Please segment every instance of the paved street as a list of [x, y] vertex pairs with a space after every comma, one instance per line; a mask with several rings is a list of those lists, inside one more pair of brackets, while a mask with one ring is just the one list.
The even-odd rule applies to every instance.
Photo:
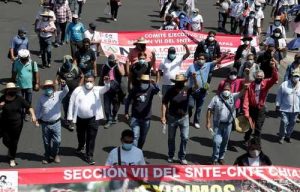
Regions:
[[[119, 17], [117, 22], [112, 21], [104, 16], [103, 10], [106, 4], [107, 0], [88, 0], [83, 9], [82, 21], [87, 27], [89, 22], [94, 22], [97, 26], [97, 30], [108, 31], [154, 30], [161, 26], [161, 19], [157, 16], [159, 13], [157, 0], [124, 0], [122, 6], [119, 10]], [[34, 55], [39, 48], [38, 44], [38, 40], [33, 30], [33, 25], [39, 5], [37, 0], [24, 0], [23, 6], [11, 1], [7, 5], [0, 1], [0, 24], [1, 28], [0, 33], [0, 66], [1, 64], [0, 77], [1, 80], [10, 77], [11, 69], [11, 65], [9, 61], [6, 57], [10, 40], [17, 32], [17, 28], [26, 27], [30, 41], [30, 49], [33, 56], [33, 59], [41, 63], [41, 59]], [[296, 129], [293, 135], [293, 143], [281, 145], [277, 143], [277, 134], [280, 123], [280, 118], [273, 112], [275, 108], [274, 101], [275, 99], [277, 86], [274, 86], [269, 94], [267, 106], [270, 115], [265, 121], [262, 138], [263, 150], [271, 159], [275, 165], [300, 166], [300, 156], [296, 153], [300, 151], [300, 124], [296, 124]], [[162, 134], [162, 127], [160, 121], [160, 109], [161, 97], [155, 96], [153, 104], [153, 117], [151, 123], [151, 127], [144, 148], [144, 154], [150, 164], [167, 164], [167, 135]], [[44, 167], [41, 162], [44, 150], [42, 142], [41, 129], [33, 126], [31, 123], [25, 123], [19, 144], [17, 157], [18, 167]], [[187, 160], [192, 164], [209, 164], [212, 151], [211, 135], [205, 128], [204, 120], [208, 103], [215, 93], [212, 90], [207, 97], [203, 109], [201, 125], [201, 129], [196, 129], [190, 126], [190, 140], [188, 143]], [[103, 129], [103, 122], [99, 128], [95, 152], [95, 160], [97, 165], [103, 165], [110, 150], [114, 147], [120, 144], [120, 133], [125, 129], [130, 128], [123, 119], [124, 106], [121, 106], [119, 118], [121, 122], [113, 126], [108, 130]], [[62, 140], [60, 153], [62, 162], [58, 165], [53, 163], [45, 167], [58, 166], [80, 166], [87, 165], [81, 158], [75, 155], [74, 151], [77, 146], [76, 132], [71, 132], [62, 128]], [[204, 20], [204, 25], [207, 31], [216, 29], [217, 23], [217, 9], [213, 4], [216, 0], [198, 0], [197, 8], [199, 8]], [[61, 65], [63, 55], [70, 53], [68, 45], [62, 47], [53, 49], [53, 61], [51, 69], [40, 69], [42, 82], [46, 79], [54, 79], [57, 68]], [[243, 135], [233, 132], [231, 136], [231, 140], [227, 154], [225, 159], [228, 164], [232, 164], [236, 157], [244, 153], [241, 143]], [[211, 86], [214, 91], [220, 80], [224, 78], [225, 68], [215, 72]], [[1, 141], [0, 146], [0, 168], [8, 168], [5, 156], [7, 152]], [[33, 103], [34, 107], [40, 92], [39, 94], [34, 94]], [[265, 14], [266, 18], [270, 15], [270, 7], [268, 7]], [[177, 150], [179, 145], [179, 134], [177, 134]], [[270, 19], [266, 19], [265, 25], [269, 25]], [[283, 66], [279, 77], [283, 76]], [[97, 62], [103, 64], [103, 58]]]

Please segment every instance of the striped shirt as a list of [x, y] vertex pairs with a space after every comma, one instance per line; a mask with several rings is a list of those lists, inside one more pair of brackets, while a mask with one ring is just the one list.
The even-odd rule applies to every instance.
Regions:
[[69, 5], [64, 5], [66, 4], [61, 5], [59, 4], [55, 4], [54, 8], [54, 12], [56, 16], [56, 21], [59, 23], [71, 22], [72, 18], [72, 13], [70, 9]]

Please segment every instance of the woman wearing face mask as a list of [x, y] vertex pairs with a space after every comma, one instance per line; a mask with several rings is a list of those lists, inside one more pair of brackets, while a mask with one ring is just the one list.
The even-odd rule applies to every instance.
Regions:
[[286, 41], [283, 37], [280, 29], [278, 28], [277, 27], [274, 31], [273, 35], [267, 38], [264, 44], [265, 44], [266, 48], [268, 48], [268, 45], [272, 44], [276, 47], [275, 48], [274, 58], [280, 63], [280, 61], [284, 59], [286, 56], [286, 52], [287, 50], [286, 45], [287, 47]]
[[146, 137], [150, 127], [151, 115], [152, 117], [151, 110], [153, 97], [160, 91], [158, 86], [152, 79], [151, 81], [149, 75], [144, 74], [139, 77], [139, 81], [138, 86], [135, 87], [130, 91], [125, 104], [125, 116], [128, 121], [129, 119], [129, 107], [132, 103], [131, 115], [130, 126], [134, 133], [134, 145], [141, 149], [145, 143]]
[[56, 32], [56, 28], [53, 20], [51, 20], [52, 17], [48, 11], [45, 12], [41, 14], [42, 18], [42, 20], [37, 24], [37, 28], [36, 29], [39, 33], [40, 43], [40, 47], [42, 59], [42, 68], [46, 67], [50, 68], [51, 64], [51, 57], [52, 39], [52, 35], [53, 37], [55, 30]]
[[256, 51], [255, 47], [251, 45], [251, 42], [253, 38], [248, 36], [244, 36], [241, 40], [243, 41], [243, 44], [239, 46], [236, 52], [234, 60], [234, 68], [236, 68], [238, 72], [240, 68], [244, 63], [245, 62], [248, 55], [253, 54], [255, 57], [256, 55]]
[[248, 146], [247, 153], [240, 156], [235, 160], [234, 165], [241, 166], [271, 166], [272, 164], [272, 163], [269, 157], [262, 152], [261, 144], [260, 139], [255, 137], [256, 138], [253, 138], [249, 141]]
[[20, 137], [23, 126], [23, 120], [24, 110], [29, 111], [31, 116], [32, 122], [38, 125], [36, 118], [35, 113], [33, 109], [27, 101], [17, 94], [20, 90], [15, 84], [10, 82], [6, 84], [6, 88], [1, 91], [4, 95], [0, 96], [0, 110], [2, 110], [2, 115], [0, 120], [1, 124], [1, 130], [3, 138], [3, 143], [8, 149], [9, 165], [14, 168], [17, 164], [15, 160], [17, 149], [18, 142]]
[[275, 29], [278, 28], [281, 30], [282, 36], [284, 38], [286, 38], [286, 31], [284, 27], [281, 22], [281, 18], [280, 16], [276, 16], [273, 24], [272, 24], [268, 27], [266, 37], [271, 37], [269, 36], [273, 35]]
[[44, 93], [39, 99], [36, 109], [36, 115], [38, 120], [42, 127], [42, 135], [44, 146], [45, 151], [44, 158], [42, 161], [43, 164], [47, 164], [51, 161], [54, 160], [55, 163], [60, 163], [60, 159], [58, 155], [59, 151], [59, 147], [61, 142], [61, 113], [62, 101], [67, 94], [69, 90], [67, 85], [62, 80], [63, 86], [64, 87], [62, 91], [55, 91], [55, 83], [51, 80], [46, 80], [42, 88]]

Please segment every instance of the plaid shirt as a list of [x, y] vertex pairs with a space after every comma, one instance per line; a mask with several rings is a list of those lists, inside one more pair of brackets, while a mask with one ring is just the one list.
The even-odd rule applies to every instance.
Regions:
[[59, 23], [71, 22], [72, 18], [72, 13], [69, 6], [64, 4], [63, 5], [55, 4], [54, 8], [54, 12], [56, 16], [56, 21]]

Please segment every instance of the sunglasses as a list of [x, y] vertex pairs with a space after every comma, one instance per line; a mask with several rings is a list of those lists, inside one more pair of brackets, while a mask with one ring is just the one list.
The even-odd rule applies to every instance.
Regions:
[[123, 139], [123, 143], [130, 144], [134, 143], [133, 142], [133, 140], [128, 141], [124, 140]]

